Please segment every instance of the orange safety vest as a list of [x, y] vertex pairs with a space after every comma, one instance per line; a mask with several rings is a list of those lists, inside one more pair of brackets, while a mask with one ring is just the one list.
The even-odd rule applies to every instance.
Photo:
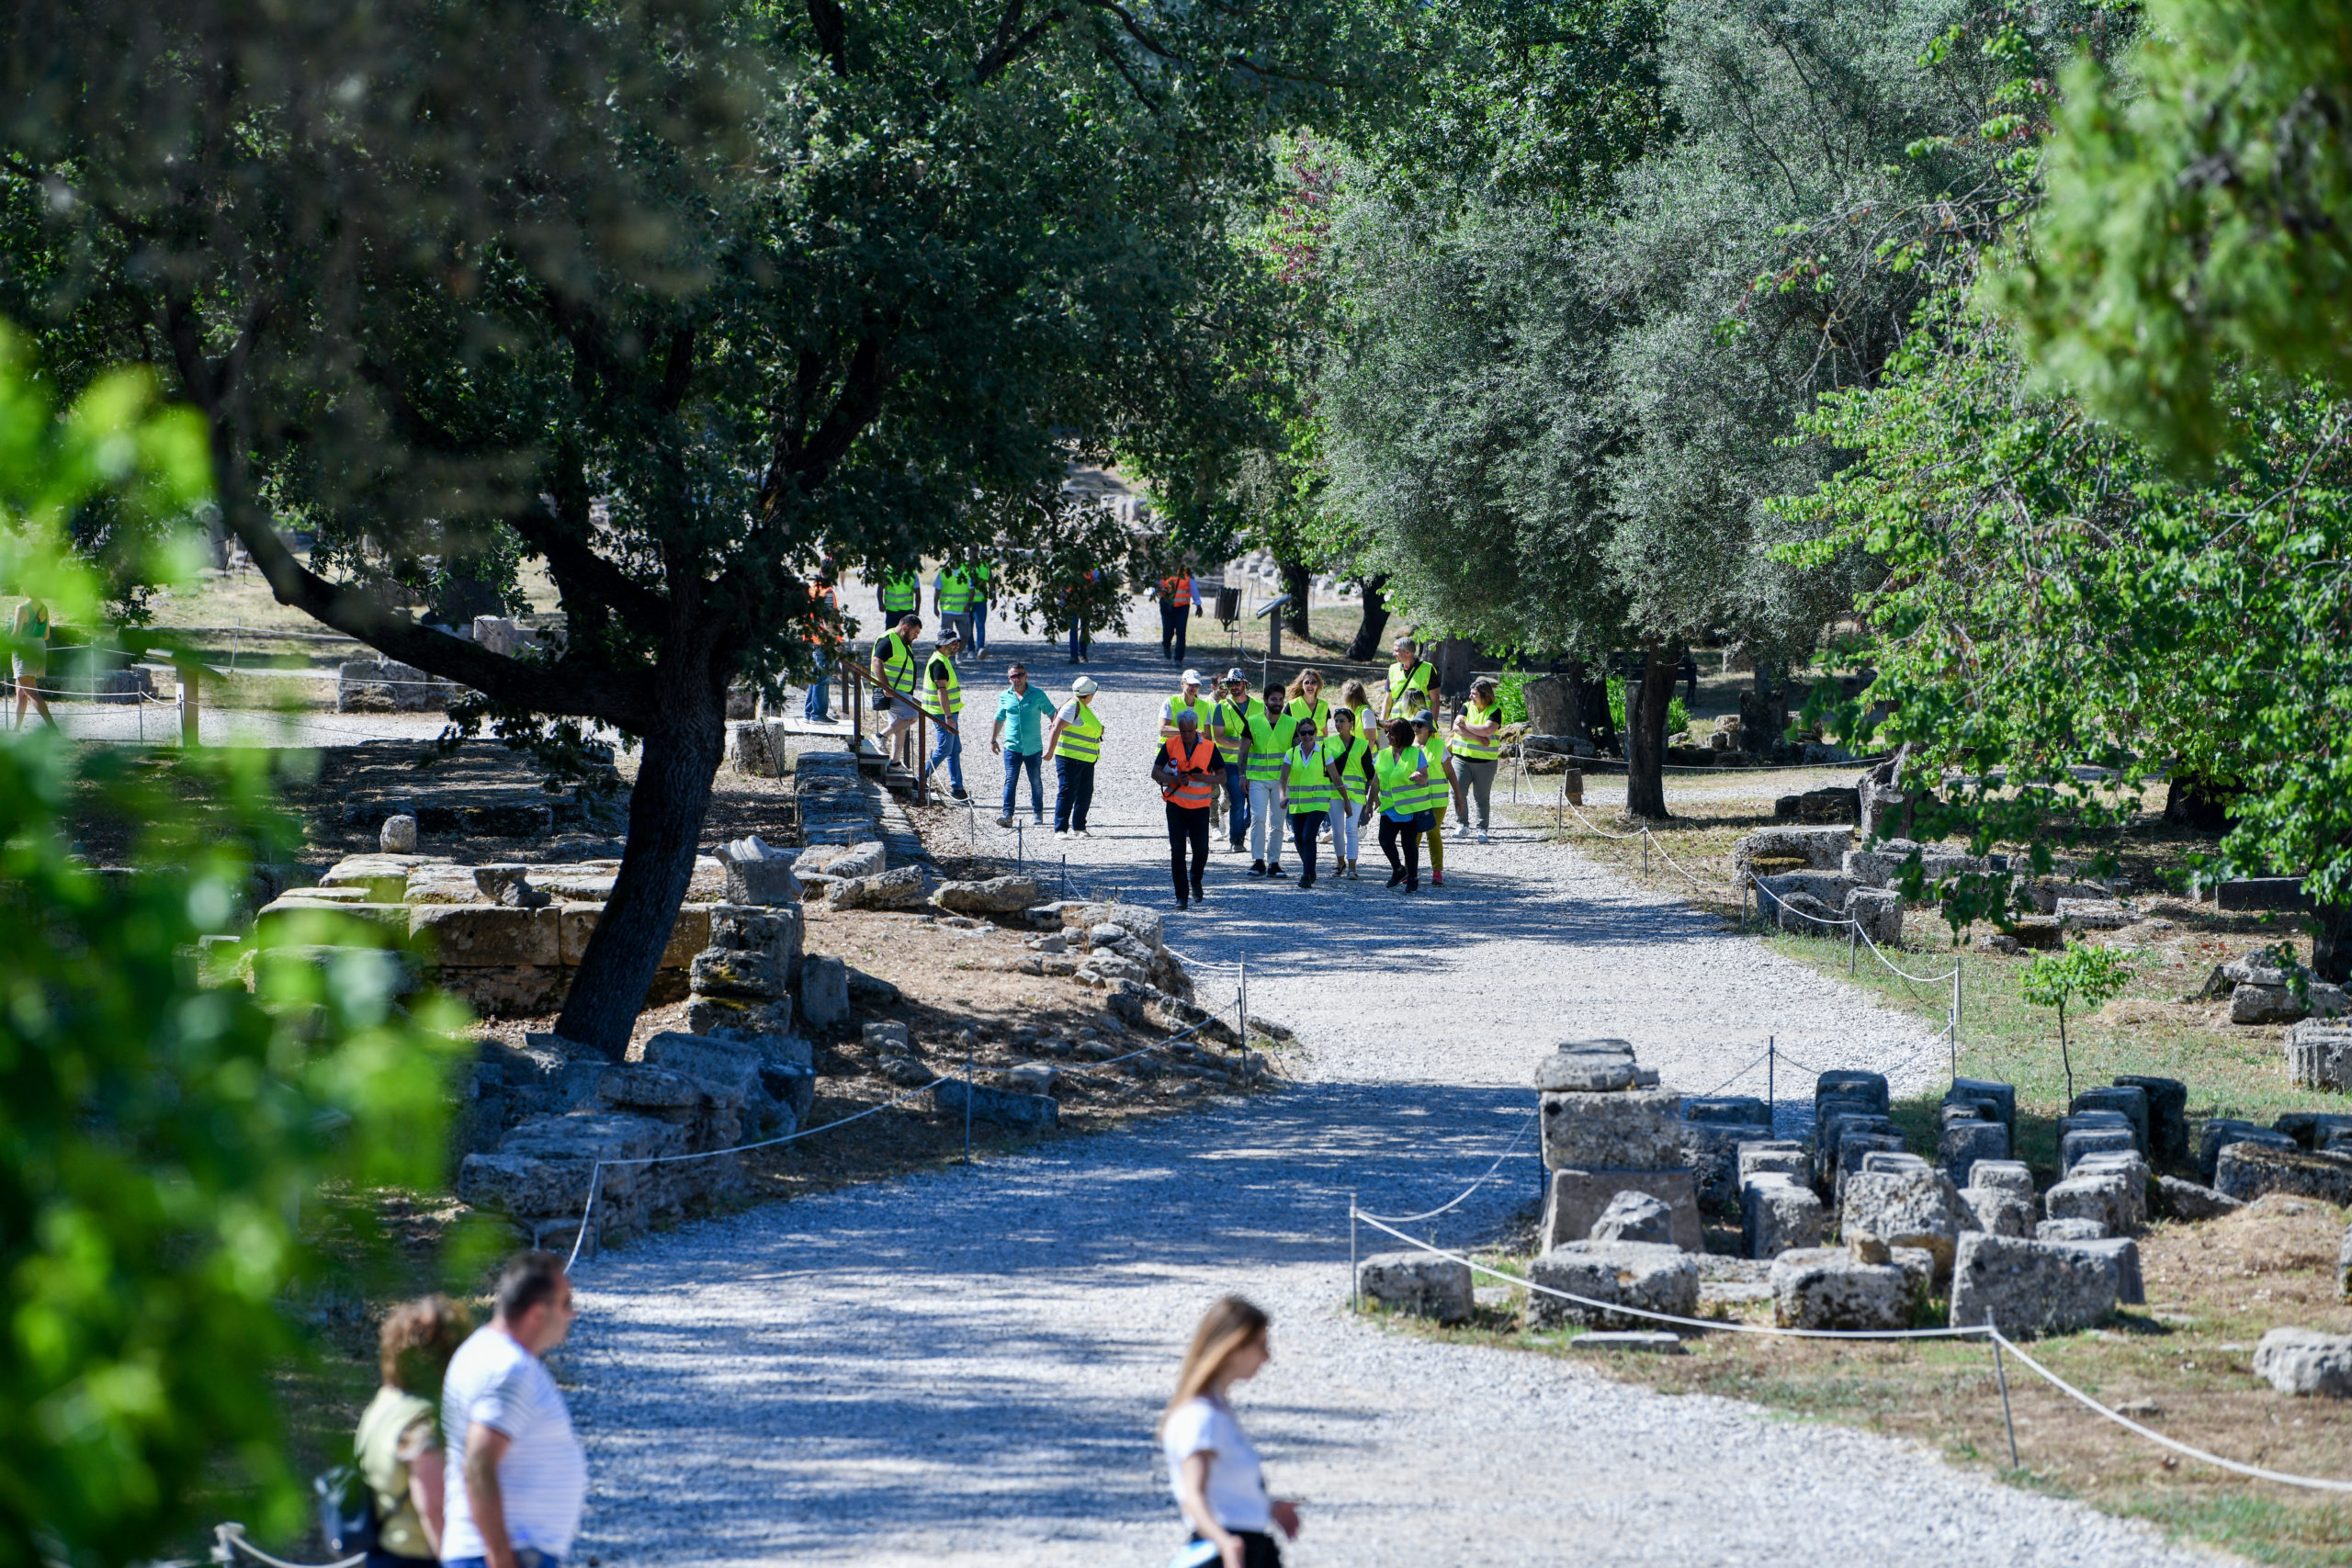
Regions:
[[1214, 795], [1208, 777], [1190, 775], [1207, 773], [1216, 764], [1216, 748], [1213, 741], [1204, 738], [1197, 741], [1192, 757], [1187, 760], [1180, 737], [1170, 737], [1165, 743], [1166, 755], [1184, 776], [1174, 788], [1162, 790], [1164, 801], [1182, 808], [1207, 808]]
[[1190, 574], [1161, 578], [1159, 584], [1162, 600], [1178, 607], [1189, 607], [1192, 602]]

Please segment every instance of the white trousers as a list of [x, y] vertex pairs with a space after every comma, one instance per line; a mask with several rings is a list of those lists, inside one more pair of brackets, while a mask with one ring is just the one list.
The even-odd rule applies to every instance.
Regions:
[[1358, 809], [1343, 801], [1330, 807], [1329, 818], [1334, 854], [1341, 861], [1351, 862], [1358, 858]]
[[1265, 861], [1269, 865], [1280, 864], [1288, 819], [1283, 812], [1281, 782], [1251, 779], [1248, 783], [1251, 818], [1250, 828], [1250, 852], [1253, 859]]

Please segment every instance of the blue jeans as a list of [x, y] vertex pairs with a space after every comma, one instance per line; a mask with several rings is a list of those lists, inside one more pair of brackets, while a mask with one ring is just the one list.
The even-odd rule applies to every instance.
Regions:
[[804, 718], [812, 721], [829, 721], [829, 677], [832, 662], [828, 653], [819, 651], [816, 667], [807, 692], [804, 705]]
[[1251, 815], [1244, 764], [1237, 761], [1225, 763], [1226, 787], [1229, 809], [1229, 842], [1237, 848], [1242, 844], [1251, 824]]
[[1023, 753], [1009, 750], [1003, 753], [1004, 777], [1001, 817], [1011, 818], [1015, 814], [1019, 780], [1025, 770], [1031, 794], [1033, 816], [1040, 824], [1044, 819], [1044, 804], [1042, 785], [1042, 753]]
[[[561, 1568], [560, 1560], [551, 1554], [537, 1551], [534, 1549], [525, 1548], [517, 1550], [516, 1556], [523, 1568]], [[443, 1568], [488, 1568], [488, 1559], [481, 1557], [448, 1560], [443, 1564]]]
[[947, 762], [952, 788], [959, 792], [964, 789], [961, 763], [961, 735], [942, 728], [937, 730], [937, 739], [926, 767], [926, 774], [936, 771], [942, 761]]
[[975, 651], [986, 653], [986, 617], [988, 604], [984, 598], [974, 598], [970, 614], [972, 644]]
[[1091, 647], [1091, 634], [1082, 622], [1071, 624], [1068, 631], [1068, 643], [1069, 658], [1073, 661], [1080, 661], [1085, 658]]

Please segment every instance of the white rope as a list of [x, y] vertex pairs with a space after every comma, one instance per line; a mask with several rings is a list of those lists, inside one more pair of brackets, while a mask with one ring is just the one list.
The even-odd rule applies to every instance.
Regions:
[[1693, 874], [1675, 861], [1648, 828], [1645, 825], [1642, 835], [1657, 851], [1659, 856], [1671, 867], [1686, 877], [1696, 889], [1706, 890], [1708, 886]]
[[2043, 1379], [2087, 1408], [2142, 1437], [2187, 1457], [2235, 1473], [2288, 1485], [2336, 1492], [2352, 1493], [2352, 1482], [2301, 1476], [2230, 1460], [2180, 1442], [2132, 1420], [2082, 1392], [2027, 1354], [2013, 1341], [1995, 1329], [1990, 1336]]
[[366, 1553], [356, 1554], [326, 1564], [310, 1565], [293, 1563], [266, 1552], [254, 1546], [244, 1537], [243, 1525], [232, 1523], [217, 1526], [215, 1531], [216, 1546], [213, 1557], [216, 1562], [230, 1562], [234, 1552], [241, 1552], [269, 1568], [356, 1568], [366, 1562]]
[[1504, 1162], [1517, 1148], [1534, 1121], [1536, 1109], [1531, 1108], [1522, 1122], [1487, 1169], [1453, 1200], [1439, 1207], [1413, 1215], [1378, 1217], [1395, 1224], [1410, 1224], [1439, 1217], [1458, 1206], [1492, 1178]]
[[1644, 836], [1646, 831], [1645, 827], [1642, 832], [1628, 834], [1611, 833], [1600, 828], [1585, 816], [1579, 807], [1564, 800], [1563, 804], [1570, 814], [1577, 816], [1593, 833], [1605, 839], [1621, 841], [1633, 841]]
[[1894, 965], [1855, 919], [1849, 918], [1827, 918], [1795, 909], [1764, 885], [1761, 879], [1751, 876], [1751, 882], [1757, 893], [1803, 919], [1821, 925], [1853, 927], [1861, 942], [1869, 946], [1873, 955], [1883, 966], [1903, 978], [1923, 985], [1939, 985], [1950, 981], [1958, 971], [1958, 966], [1934, 976], [1913, 976]]
[[1774, 1054], [1769, 1046], [1767, 1050], [1713, 1089], [1693, 1098], [1705, 1099], [1718, 1094], [1758, 1066], [1762, 1065]]

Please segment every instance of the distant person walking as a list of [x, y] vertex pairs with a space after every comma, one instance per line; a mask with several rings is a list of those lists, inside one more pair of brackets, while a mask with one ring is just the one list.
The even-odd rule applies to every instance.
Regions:
[[1379, 843], [1392, 868], [1388, 887], [1403, 886], [1409, 894], [1419, 891], [1419, 840], [1430, 816], [1421, 800], [1430, 777], [1430, 763], [1426, 752], [1413, 742], [1414, 726], [1402, 718], [1389, 721], [1385, 733], [1388, 747], [1375, 760], [1376, 804], [1381, 813]]
[[1057, 785], [1055, 811], [1056, 838], [1091, 837], [1087, 824], [1105, 728], [1091, 706], [1099, 686], [1091, 677], [1081, 676], [1072, 682], [1073, 700], [1062, 708], [1046, 739], [1045, 755], [1056, 764]]
[[1159, 579], [1155, 590], [1160, 611], [1162, 658], [1182, 663], [1186, 658], [1188, 612], [1193, 603], [1193, 580], [1189, 573], [1177, 571]]
[[991, 731], [991, 750], [1005, 759], [1002, 806], [998, 826], [1008, 829], [1014, 825], [1019, 782], [1024, 771], [1029, 784], [1034, 821], [1041, 827], [1045, 819], [1040, 769], [1045, 747], [1042, 724], [1055, 712], [1052, 702], [1043, 692], [1031, 685], [1024, 665], [1015, 663], [1008, 668], [1008, 689], [1000, 695]]
[[1334, 763], [1325, 749], [1323, 739], [1313, 719], [1297, 719], [1292, 748], [1284, 756], [1284, 798], [1295, 850], [1303, 868], [1298, 886], [1312, 889], [1317, 880], [1317, 847], [1319, 836], [1342, 793]]
[[1329, 818], [1334, 847], [1334, 878], [1358, 879], [1359, 828], [1369, 814], [1368, 802], [1374, 786], [1373, 765], [1374, 744], [1357, 733], [1355, 712], [1343, 705], [1332, 711], [1334, 733], [1322, 743], [1326, 758], [1331, 763], [1340, 794], [1330, 808]]
[[29, 598], [17, 607], [10, 621], [13, 672], [17, 694], [16, 728], [25, 727], [28, 704], [37, 709], [42, 720], [56, 728], [56, 723], [47, 705], [41, 683], [45, 681], [51, 625], [48, 606], [40, 598]]
[[1196, 1542], [1215, 1550], [1185, 1560], [1207, 1568], [1280, 1568], [1281, 1555], [1272, 1530], [1295, 1540], [1300, 1522], [1295, 1504], [1269, 1496], [1259, 1456], [1240, 1428], [1229, 1401], [1233, 1386], [1256, 1375], [1271, 1359], [1270, 1320], [1262, 1310], [1237, 1296], [1219, 1299], [1198, 1325], [1180, 1371], [1176, 1390], [1159, 1422], [1159, 1435], [1177, 1502]]
[[1229, 670], [1219, 689], [1219, 698], [1212, 711], [1212, 730], [1224, 773], [1222, 787], [1227, 799], [1229, 851], [1238, 854], [1245, 850], [1245, 836], [1252, 820], [1246, 771], [1249, 718], [1259, 701], [1249, 694], [1247, 671], [1238, 667]]
[[819, 621], [812, 638], [813, 671], [804, 701], [804, 719], [813, 722], [830, 722], [829, 701], [829, 677], [838, 654], [840, 637], [840, 614], [833, 564], [828, 559], [810, 590], [811, 604]]
[[562, 1395], [540, 1358], [565, 1339], [576, 1316], [562, 1261], [548, 1252], [519, 1254], [503, 1268], [497, 1281], [493, 1321], [464, 1341], [450, 1363], [444, 1385], [441, 1411], [447, 1515], [440, 1559], [451, 1568], [558, 1568], [571, 1552], [582, 1515], [587, 1479], [585, 1460]]
[[354, 1444], [356, 1463], [369, 1492], [376, 1526], [376, 1542], [367, 1552], [367, 1568], [408, 1568], [439, 1560], [445, 1523], [445, 1459], [435, 1410], [444, 1375], [469, 1326], [463, 1311], [443, 1294], [401, 1303], [388, 1314], [379, 1328], [379, 1389], [358, 1420]]
[[1213, 783], [1220, 769], [1215, 742], [1202, 732], [1196, 713], [1185, 708], [1177, 715], [1176, 734], [1163, 741], [1163, 752], [1154, 770], [1165, 805], [1174, 891], [1180, 911], [1204, 900], [1204, 886], [1213, 801]]
[[1436, 668], [1419, 657], [1417, 643], [1410, 637], [1398, 637], [1394, 645], [1395, 660], [1389, 668], [1381, 717], [1384, 724], [1397, 717], [1407, 717], [1431, 704]]
[[1452, 760], [1455, 780], [1452, 794], [1457, 828], [1471, 828], [1470, 807], [1475, 799], [1476, 841], [1489, 842], [1492, 788], [1498, 766], [1502, 716], [1497, 682], [1482, 676], [1472, 683], [1465, 706], [1456, 715], [1447, 750]]
[[1416, 744], [1428, 760], [1429, 783], [1421, 797], [1427, 811], [1423, 827], [1433, 886], [1442, 887], [1444, 845], [1442, 829], [1448, 801], [1458, 784], [1452, 760], [1437, 738], [1438, 722], [1435, 709], [1424, 707], [1411, 715]]
[[1282, 804], [1284, 759], [1301, 721], [1283, 712], [1284, 690], [1278, 682], [1265, 685], [1261, 702], [1250, 710], [1246, 722], [1246, 773], [1249, 783], [1250, 812], [1250, 837], [1253, 861], [1251, 874], [1282, 877], [1281, 851], [1285, 824]]
[[887, 710], [891, 720], [880, 737], [886, 755], [910, 773], [914, 770], [915, 728], [918, 719], [916, 641], [923, 623], [912, 613], [903, 615], [890, 631], [876, 640], [871, 652], [870, 671], [878, 687], [888, 686], [888, 694], [877, 692], [877, 707]]

